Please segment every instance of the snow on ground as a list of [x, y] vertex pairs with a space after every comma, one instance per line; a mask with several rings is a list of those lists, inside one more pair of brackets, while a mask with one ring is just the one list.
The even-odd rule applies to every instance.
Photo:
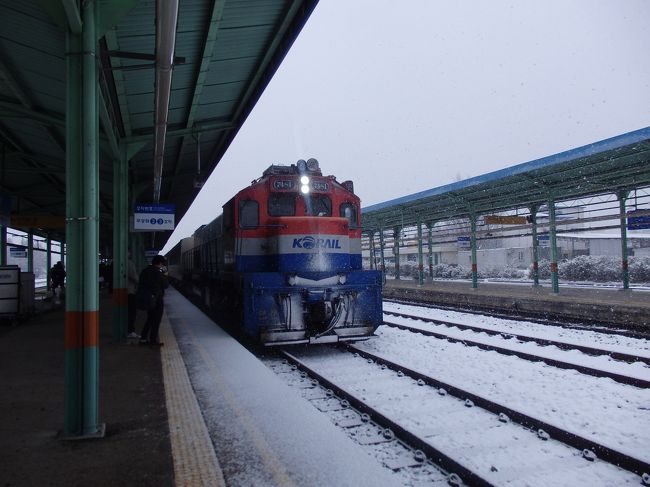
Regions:
[[583, 366], [648, 381], [650, 381], [650, 367], [642, 362], [629, 363], [613, 359], [607, 355], [593, 356], [577, 350], [564, 350], [554, 346], [542, 346], [532, 342], [521, 342], [516, 339], [506, 339], [500, 336], [494, 336], [470, 330], [461, 330], [457, 328], [450, 328], [446, 326], [423, 322], [406, 318], [386, 315], [388, 321], [423, 330], [429, 330], [444, 334], [454, 339], [471, 341], [492, 346], [500, 347], [541, 357], [565, 362], [579, 366]]
[[581, 452], [554, 440], [543, 441], [532, 432], [516, 424], [499, 422], [496, 415], [476, 407], [467, 407], [463, 401], [438, 393], [437, 389], [430, 387], [420, 387], [416, 381], [406, 377], [401, 377], [392, 370], [381, 370], [378, 366], [347, 352], [309, 349], [302, 354], [300, 358], [340, 386], [356, 395], [410, 431], [424, 438], [442, 452], [463, 464], [494, 485], [558, 486], [597, 485], [636, 485], [640, 482], [637, 476], [605, 462], [590, 463], [581, 457]]
[[[425, 336], [386, 327], [379, 327], [376, 339], [358, 343], [359, 347], [432, 376], [440, 380], [491, 400], [645, 461], [650, 461], [650, 401], [650, 390], [617, 383], [610, 379], [587, 376], [576, 371], [559, 369], [539, 362], [535, 363], [518, 358]], [[464, 322], [470, 324], [482, 318], [472, 315], [465, 315]]]
[[620, 335], [615, 335], [600, 333], [596, 330], [592, 331], [579, 330], [546, 325], [522, 320], [506, 319], [483, 315], [478, 315], [448, 310], [393, 303], [384, 301], [383, 306], [385, 311], [390, 311], [448, 321], [514, 334], [520, 334], [536, 338], [559, 341], [566, 343], [590, 346], [610, 351], [633, 354], [650, 359], [650, 340], [633, 338]]

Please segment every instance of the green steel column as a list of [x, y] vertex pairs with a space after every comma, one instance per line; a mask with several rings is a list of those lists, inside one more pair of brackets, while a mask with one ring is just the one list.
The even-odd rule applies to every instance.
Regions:
[[28, 241], [27, 264], [27, 272], [34, 272], [34, 261], [33, 257], [34, 245], [33, 233], [32, 230], [29, 230], [28, 235]]
[[470, 217], [471, 234], [470, 238], [471, 248], [471, 259], [472, 281], [472, 288], [475, 289], [478, 287], [477, 255], [476, 228], [476, 216], [472, 214]]
[[423, 240], [422, 229], [422, 223], [418, 220], [417, 226], [418, 240], [418, 270], [419, 284], [421, 287], [424, 283], [423, 256], [423, 245], [422, 238]]
[[384, 250], [385, 246], [384, 237], [384, 229], [380, 227], [379, 237], [380, 235], [380, 255], [381, 263], [382, 279], [385, 284], [386, 278], [385, 255]]
[[556, 233], [556, 221], [555, 202], [553, 197], [551, 197], [548, 202], [549, 214], [549, 235], [551, 255], [551, 262], [550, 266], [552, 286], [552, 292], [559, 293], [558, 257]]
[[394, 241], [394, 245], [395, 267], [395, 279], [400, 280], [400, 227], [395, 227], [393, 231]]
[[128, 289], [127, 276], [128, 254], [128, 162], [127, 147], [122, 145], [120, 160], [114, 162], [113, 187], [113, 290], [112, 296], [113, 306], [113, 338], [115, 342], [126, 343], [128, 304]]
[[49, 291], [50, 275], [50, 270], [52, 266], [51, 259], [51, 239], [49, 233], [48, 233], [46, 237], [46, 286]]
[[532, 240], [533, 262], [533, 276], [534, 286], [539, 286], [539, 264], [538, 266], [539, 256], [538, 238], [537, 229], [537, 223], [536, 219], [538, 208], [537, 206], [531, 206], [530, 211], [532, 227]]
[[97, 85], [96, 44], [96, 1], [90, 0], [81, 3], [83, 28], [80, 36], [67, 31], [66, 62], [67, 95], [66, 134], [66, 193], [66, 247], [61, 246], [65, 256], [68, 275], [66, 295], [65, 348], [64, 438], [85, 438], [103, 436], [104, 428], [98, 421], [99, 362], [98, 357], [99, 333], [98, 255], [99, 251], [98, 236], [99, 198]]
[[148, 264], [148, 263], [145, 256], [145, 252], [146, 246], [144, 241], [145, 235], [141, 233], [139, 235], [138, 233], [139, 262], [139, 269], [144, 269]]
[[[4, 225], [0, 225], [0, 265], [4, 266], [7, 265], [7, 227]], [[0, 182], [4, 188], [5, 185], [5, 175], [6, 145], [3, 141], [2, 146], [1, 157], [0, 161], [1, 167]], [[11, 204], [9, 204], [9, 211], [11, 208]]]
[[0, 265], [4, 266], [7, 265], [7, 227], [3, 225], [0, 228]]
[[627, 239], [626, 214], [626, 203], [629, 193], [626, 191], [622, 191], [617, 194], [619, 200], [620, 210], [620, 223], [621, 237], [622, 267], [623, 289], [628, 291], [629, 287], [629, 273], [628, 262]]
[[431, 222], [427, 224], [428, 232], [428, 257], [429, 277], [428, 279], [431, 283], [433, 280], [433, 246], [432, 237], [433, 225]]
[[[143, 269], [142, 254], [143, 253], [141, 239], [142, 234], [138, 233], [131, 234], [132, 242], [132, 257], [136, 266], [138, 270]], [[130, 212], [133, 207], [131, 205]]]

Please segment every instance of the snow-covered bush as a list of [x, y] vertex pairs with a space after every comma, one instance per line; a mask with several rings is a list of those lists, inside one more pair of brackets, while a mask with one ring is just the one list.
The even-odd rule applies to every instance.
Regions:
[[444, 264], [437, 264], [433, 266], [433, 278], [460, 279], [467, 279], [472, 277], [471, 269], [468, 269], [461, 266], [456, 265]]
[[[621, 258], [606, 256], [579, 256], [572, 259], [562, 261], [558, 263], [559, 279], [567, 281], [606, 282], [620, 282], [622, 279]], [[436, 279], [472, 279], [472, 273], [470, 268], [451, 264], [437, 264], [432, 266], [432, 276]], [[512, 267], [479, 270], [478, 278], [497, 278], [510, 279], [533, 278], [532, 265], [526, 271]], [[650, 257], [630, 257], [629, 262], [630, 281], [636, 283], [650, 283]], [[418, 264], [407, 262], [400, 265], [400, 276], [405, 279], [418, 279]], [[550, 260], [543, 259], [539, 261], [539, 279], [546, 280], [551, 279], [550, 266]], [[393, 264], [386, 267], [387, 275], [395, 276], [395, 268]], [[429, 265], [424, 265], [424, 277], [429, 278]]]
[[491, 269], [483, 273], [486, 274], [486, 277], [506, 279], [521, 279], [527, 277], [527, 271], [524, 269], [520, 269], [513, 267], [508, 266], [503, 269]]
[[[539, 279], [550, 279], [551, 275], [550, 268], [550, 261], [546, 259], [542, 259], [538, 261], [538, 275]], [[528, 278], [533, 279], [533, 268], [532, 263], [528, 269]]]
[[629, 260], [629, 268], [630, 280], [634, 282], [641, 283], [650, 283], [650, 257], [631, 257]]
[[559, 267], [561, 277], [566, 280], [573, 281], [583, 281], [606, 282], [618, 281], [622, 280], [621, 260], [610, 256], [579, 256], [569, 260], [561, 262]]
[[[571, 281], [606, 282], [614, 282], [622, 280], [621, 258], [609, 256], [578, 256], [572, 259], [559, 262], [558, 269], [560, 279]], [[650, 282], [650, 257], [630, 257], [629, 264], [630, 281], [638, 283], [645, 283]], [[539, 261], [539, 279], [550, 279], [550, 262], [544, 259]], [[533, 278], [532, 265], [528, 269], [528, 277]]]

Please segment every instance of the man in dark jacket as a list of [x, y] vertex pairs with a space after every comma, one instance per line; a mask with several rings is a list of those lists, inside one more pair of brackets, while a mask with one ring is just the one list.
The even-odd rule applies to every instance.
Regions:
[[147, 310], [147, 318], [141, 334], [140, 345], [148, 344], [152, 346], [160, 346], [164, 345], [159, 341], [158, 333], [164, 307], [163, 297], [164, 291], [168, 286], [168, 281], [166, 276], [165, 259], [162, 255], [157, 255], [152, 259], [152, 263], [142, 271], [139, 277], [138, 290], [138, 294], [143, 293], [148, 293], [152, 298], [154, 302]]

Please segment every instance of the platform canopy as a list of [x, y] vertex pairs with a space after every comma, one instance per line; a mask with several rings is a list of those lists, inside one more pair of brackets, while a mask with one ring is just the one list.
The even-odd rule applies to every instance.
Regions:
[[454, 183], [431, 189], [370, 206], [362, 209], [364, 232], [410, 226], [451, 219], [547, 204], [551, 199], [555, 201], [575, 199], [591, 195], [631, 190], [650, 185], [650, 126], [639, 130], [553, 155]]
[[[100, 209], [102, 242], [109, 244], [113, 217], [113, 165], [124, 147], [133, 155], [129, 167], [130, 183], [134, 200], [147, 203], [157, 198], [160, 203], [176, 205], [176, 222], [181, 219], [198, 193], [200, 184], [216, 167], [315, 7], [318, 0], [183, 0], [179, 2], [177, 25], [157, 32], [168, 39], [175, 32], [173, 67], [163, 158], [158, 177], [153, 166], [157, 35], [156, 28], [156, 2], [149, 0], [98, 0], [98, 41], [97, 62], [100, 73], [100, 91], [98, 111], [101, 123], [100, 169]], [[72, 0], [0, 0], [0, 191], [11, 198], [11, 214], [66, 216], [66, 145], [65, 136], [66, 104], [66, 31], [81, 32], [80, 2]], [[154, 247], [162, 248], [170, 233], [158, 233]], [[49, 229], [64, 238], [64, 229]], [[162, 2], [166, 9], [172, 2]], [[197, 166], [200, 152], [200, 174]]]

